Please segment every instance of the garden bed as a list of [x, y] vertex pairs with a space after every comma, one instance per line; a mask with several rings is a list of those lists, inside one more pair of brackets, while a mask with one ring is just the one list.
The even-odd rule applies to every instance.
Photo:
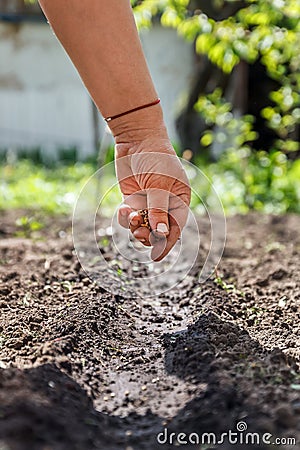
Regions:
[[[43, 229], [22, 234], [14, 222], [25, 212], [15, 211], [2, 213], [0, 229], [0, 446], [1, 450], [117, 450], [169, 448], [262, 448], [275, 448], [261, 441], [266, 432], [273, 443], [277, 437], [284, 440], [276, 448], [300, 448], [286, 441], [290, 436], [300, 442], [299, 306], [300, 302], [299, 274], [300, 270], [300, 217], [295, 215], [273, 216], [254, 214], [229, 218], [226, 248], [217, 273], [202, 285], [196, 278], [187, 284], [154, 298], [137, 297], [133, 299], [108, 293], [98, 284], [92, 283], [81, 269], [73, 250], [70, 221], [64, 217], [47, 218]], [[248, 427], [242, 434], [259, 433], [259, 445], [227, 442], [204, 446], [181, 443], [174, 445], [179, 432], [187, 435], [179, 437], [181, 441], [211, 432], [220, 437], [221, 432], [237, 432], [237, 427]], [[198, 219], [201, 227], [207, 226], [204, 219]]]

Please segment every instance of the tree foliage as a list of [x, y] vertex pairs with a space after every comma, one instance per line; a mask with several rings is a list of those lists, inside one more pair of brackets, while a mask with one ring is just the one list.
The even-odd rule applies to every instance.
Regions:
[[[242, 2], [231, 0], [217, 0], [210, 2], [198, 0], [132, 0], [137, 23], [139, 27], [150, 27], [154, 17], [159, 17], [162, 26], [175, 28], [180, 36], [194, 42], [197, 53], [205, 55], [211, 62], [225, 73], [230, 74], [242, 60], [251, 65], [258, 61], [263, 65], [269, 77], [278, 83], [279, 88], [271, 92], [267, 106], [260, 111], [261, 116], [265, 119], [270, 129], [274, 130], [278, 138], [276, 144], [277, 148], [286, 151], [293, 151], [298, 150], [298, 140], [295, 136], [295, 131], [300, 124], [300, 0], [249, 0]], [[226, 109], [227, 119], [231, 116], [230, 106], [222, 97], [219, 91], [210, 98], [200, 98], [196, 107], [208, 123], [218, 124], [224, 115], [222, 111]], [[249, 129], [249, 140], [255, 137], [255, 132]], [[233, 127], [231, 121], [227, 120], [223, 126]], [[239, 126], [244, 127], [246, 122], [251, 123], [247, 117]], [[233, 11], [228, 17], [226, 10]]]

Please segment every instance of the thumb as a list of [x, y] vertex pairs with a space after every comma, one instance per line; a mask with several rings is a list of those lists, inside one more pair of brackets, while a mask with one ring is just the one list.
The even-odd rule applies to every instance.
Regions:
[[147, 194], [148, 214], [150, 227], [156, 234], [166, 236], [169, 234], [169, 221], [168, 217], [169, 197], [170, 193], [168, 191], [160, 189], [148, 189]]

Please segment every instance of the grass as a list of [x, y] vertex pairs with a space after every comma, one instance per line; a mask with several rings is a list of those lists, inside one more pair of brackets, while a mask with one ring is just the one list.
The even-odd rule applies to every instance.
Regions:
[[[95, 163], [91, 162], [62, 163], [49, 167], [34, 163], [28, 159], [23, 159], [12, 165], [4, 164], [0, 167], [0, 210], [13, 209], [27, 209], [52, 215], [59, 214], [71, 214], [78, 195], [81, 189], [97, 168]], [[17, 225], [22, 233], [30, 232], [34, 228], [40, 226], [33, 219], [25, 216], [20, 218]], [[106, 176], [102, 183], [107, 189], [116, 182], [115, 178]], [[117, 187], [113, 187], [113, 192], [116, 205], [120, 200]], [[109, 215], [113, 206], [104, 202], [104, 209]], [[112, 195], [109, 196], [111, 201]]]
[[43, 167], [42, 165], [32, 163], [30, 160], [20, 160], [16, 164], [10, 165], [3, 165], [0, 169], [0, 209], [24, 208], [25, 209], [41, 210], [50, 214], [62, 214], [71, 212], [77, 195], [78, 195], [81, 184], [85, 182], [91, 174], [93, 170], [90, 164], [77, 163], [73, 165], [64, 165], [52, 168]]

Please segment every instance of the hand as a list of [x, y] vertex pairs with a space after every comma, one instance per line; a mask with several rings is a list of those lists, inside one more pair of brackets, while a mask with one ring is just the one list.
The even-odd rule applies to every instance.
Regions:
[[[116, 170], [121, 191], [123, 195], [124, 203], [120, 208], [118, 214], [118, 221], [124, 228], [129, 228], [135, 237], [146, 246], [152, 246], [151, 258], [155, 261], [159, 261], [167, 255], [179, 238], [187, 219], [190, 200], [190, 186], [184, 170], [168, 138], [155, 138], [148, 137], [137, 143], [116, 143]], [[141, 226], [143, 219], [137, 212], [142, 209], [148, 209], [149, 222], [151, 230]]]

